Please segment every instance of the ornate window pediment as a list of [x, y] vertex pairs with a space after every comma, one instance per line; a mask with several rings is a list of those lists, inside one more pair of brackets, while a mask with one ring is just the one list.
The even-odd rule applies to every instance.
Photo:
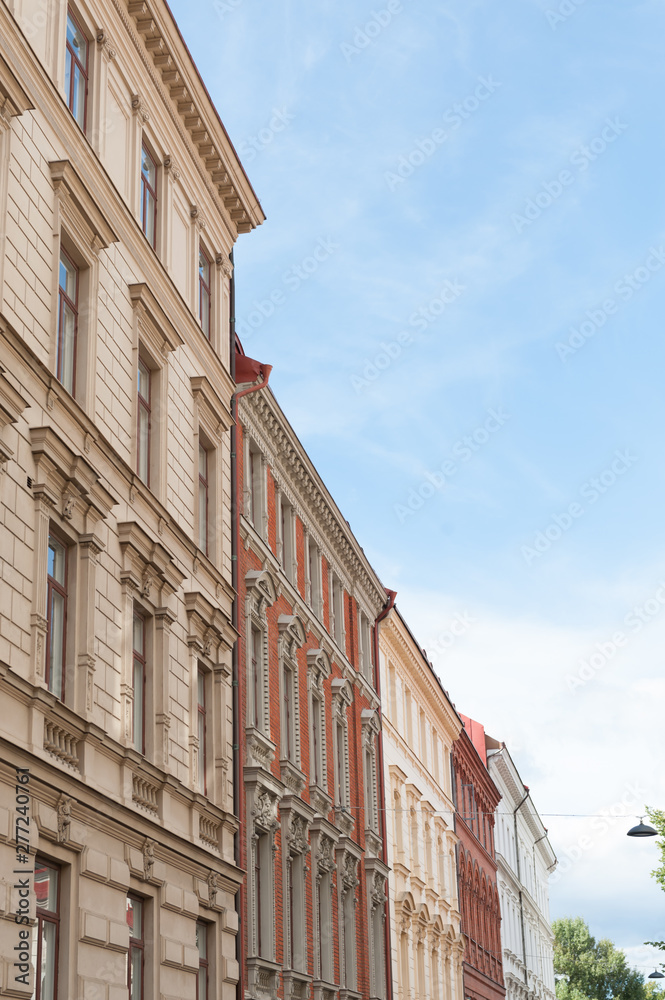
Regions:
[[320, 688], [324, 679], [330, 676], [331, 668], [331, 660], [329, 655], [326, 650], [320, 648], [307, 651], [307, 659], [308, 671], [316, 687]]
[[335, 678], [332, 682], [331, 686], [334, 712], [345, 715], [347, 709], [353, 702], [353, 691], [351, 683], [347, 680], [343, 678]]
[[118, 535], [123, 558], [123, 568], [121, 572], [121, 581], [133, 585], [140, 593], [144, 600], [156, 604], [153, 591], [158, 590], [162, 605], [166, 598], [178, 590], [186, 578], [167, 551], [160, 543], [155, 541], [134, 521], [118, 522]]
[[279, 643], [279, 648], [280, 656], [295, 661], [296, 651], [303, 645], [306, 640], [306, 635], [305, 628], [299, 616], [295, 615], [289, 616], [285, 615], [281, 615], [278, 620], [278, 624], [280, 636]]
[[263, 620], [268, 607], [272, 605], [279, 595], [279, 584], [275, 576], [267, 567], [262, 569], [249, 571], [245, 577], [246, 592], [252, 613]]

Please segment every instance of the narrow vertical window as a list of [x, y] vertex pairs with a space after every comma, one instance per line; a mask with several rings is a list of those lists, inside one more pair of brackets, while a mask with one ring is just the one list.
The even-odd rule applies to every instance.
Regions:
[[57, 1000], [57, 979], [60, 912], [59, 899], [59, 870], [38, 858], [35, 859], [34, 884], [36, 899], [36, 913], [37, 925], [36, 929], [35, 984], [34, 1000]]
[[135, 614], [133, 620], [133, 679], [132, 744], [137, 751], [143, 754], [145, 753], [145, 695], [146, 673], [145, 636], [145, 620], [140, 614]]
[[294, 740], [293, 736], [294, 704], [293, 677], [293, 672], [291, 668], [285, 665], [283, 674], [284, 688], [283, 694], [284, 702], [284, 734], [283, 741], [285, 759], [294, 760]]
[[322, 748], [321, 735], [321, 700], [317, 697], [312, 697], [312, 718], [311, 722], [312, 744], [312, 773], [311, 775], [313, 783], [317, 785], [322, 785], [321, 760], [321, 752]]
[[78, 309], [79, 269], [62, 248], [59, 263], [59, 290], [56, 359], [56, 376], [68, 392], [73, 395], [75, 384], [75, 367], [78, 325]]
[[65, 93], [69, 109], [82, 131], [86, 132], [88, 75], [88, 42], [71, 10], [68, 10], [67, 19], [65, 76]]
[[156, 163], [144, 144], [142, 148], [141, 159], [141, 192], [140, 215], [141, 227], [152, 247], [156, 247], [157, 186], [157, 170]]
[[144, 931], [144, 910], [143, 901], [129, 894], [127, 898], [126, 915], [129, 932], [129, 946], [127, 958], [127, 983], [129, 994], [129, 1000], [144, 1000], [144, 952], [145, 948]]
[[347, 803], [346, 780], [345, 753], [345, 728], [342, 720], [337, 720], [335, 727], [335, 782], [336, 804], [344, 808]]
[[197, 976], [197, 1000], [208, 1000], [208, 974], [209, 964], [208, 959], [207, 934], [208, 928], [206, 924], [197, 920], [196, 929], [196, 939], [199, 958], [199, 964]]
[[48, 544], [47, 628], [46, 673], [47, 688], [60, 700], [64, 700], [65, 686], [66, 624], [67, 606], [67, 552], [65, 547], [51, 535]]
[[198, 751], [198, 784], [199, 790], [207, 795], [206, 778], [207, 767], [206, 740], [206, 709], [205, 672], [199, 667], [197, 681], [197, 697], [198, 701], [197, 730], [199, 750]]
[[206, 556], [209, 554], [209, 509], [208, 452], [199, 441], [199, 546]]
[[137, 472], [139, 477], [146, 485], [150, 486], [150, 441], [151, 419], [151, 372], [143, 360], [139, 358], [138, 367], [138, 411], [137, 442]]
[[211, 262], [202, 246], [199, 246], [199, 318], [202, 329], [206, 337], [210, 340], [211, 332]]
[[261, 633], [256, 629], [252, 627], [251, 636], [251, 696], [252, 702], [251, 707], [252, 711], [251, 718], [252, 724], [257, 728], [262, 728], [260, 724], [261, 714], [261, 646], [262, 640]]

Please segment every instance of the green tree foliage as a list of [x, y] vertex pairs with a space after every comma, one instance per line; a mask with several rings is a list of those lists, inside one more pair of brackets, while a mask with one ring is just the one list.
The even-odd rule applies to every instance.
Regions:
[[556, 920], [552, 925], [555, 934], [554, 951], [554, 972], [568, 978], [559, 980], [556, 986], [557, 1000], [659, 1000], [664, 1000], [662, 991], [647, 987], [642, 974], [630, 968], [623, 952], [619, 950], [607, 939], [595, 940], [583, 919], [579, 917]]
[[657, 809], [648, 809], [647, 814], [651, 823], [660, 834], [660, 839], [656, 841], [656, 845], [660, 853], [660, 865], [651, 873], [662, 889], [665, 890], [665, 812]]

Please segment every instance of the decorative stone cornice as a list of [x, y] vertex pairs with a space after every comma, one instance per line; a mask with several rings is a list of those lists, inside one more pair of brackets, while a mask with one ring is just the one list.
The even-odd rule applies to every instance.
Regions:
[[206, 177], [208, 187], [214, 191], [237, 232], [247, 232], [262, 222], [264, 218], [261, 208], [214, 107], [208, 97], [174, 23], [165, 16], [162, 8], [142, 0], [113, 0], [113, 4], [123, 22], [156, 91], [160, 95], [181, 138], [196, 158], [199, 169]]

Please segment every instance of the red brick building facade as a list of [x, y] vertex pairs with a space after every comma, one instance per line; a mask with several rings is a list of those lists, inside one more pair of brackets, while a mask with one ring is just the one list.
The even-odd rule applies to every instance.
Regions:
[[[247, 872], [241, 895], [240, 961], [246, 998], [305, 997], [322, 1000], [388, 997], [386, 899], [380, 712], [376, 675], [375, 620], [387, 601], [384, 590], [269, 389], [252, 387], [237, 403], [235, 495], [237, 510], [238, 745], [241, 775], [237, 808], [240, 819], [239, 866]], [[262, 378], [245, 356], [238, 358], [237, 381]]]
[[456, 809], [456, 831], [459, 837], [457, 870], [462, 932], [465, 938], [465, 951], [463, 967], [464, 995], [467, 1000], [503, 1000], [505, 993], [502, 965], [501, 920], [494, 842], [494, 814], [501, 796], [487, 771], [484, 732], [482, 726], [462, 715], [464, 729], [453, 745], [453, 765]]

